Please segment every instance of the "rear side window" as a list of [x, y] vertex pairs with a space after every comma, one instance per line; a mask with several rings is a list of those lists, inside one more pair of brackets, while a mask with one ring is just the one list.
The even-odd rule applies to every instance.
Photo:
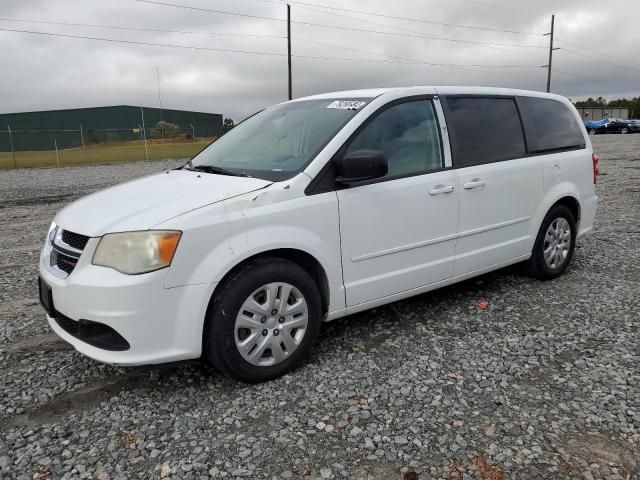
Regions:
[[576, 117], [567, 105], [556, 100], [546, 98], [526, 97], [519, 97], [517, 101], [522, 115], [530, 153], [538, 153], [549, 151], [585, 147], [585, 141]]
[[453, 97], [447, 97], [446, 102], [446, 117], [451, 139], [454, 166], [459, 167], [481, 164], [524, 157], [526, 153], [523, 131], [517, 108], [513, 98]]

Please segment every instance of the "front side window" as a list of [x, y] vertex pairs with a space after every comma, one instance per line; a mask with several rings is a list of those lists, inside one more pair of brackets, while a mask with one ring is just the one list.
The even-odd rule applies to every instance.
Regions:
[[512, 98], [486, 97], [450, 97], [446, 99], [447, 109], [446, 116], [452, 145], [453, 165], [459, 167], [482, 164], [522, 157], [526, 155], [525, 143], [521, 123], [515, 102]]
[[378, 150], [384, 152], [388, 163], [388, 172], [385, 178], [399, 177], [423, 173], [443, 167], [438, 124], [431, 100], [417, 100], [394, 105], [384, 110], [370, 121], [349, 144], [346, 153], [361, 150]]
[[518, 103], [522, 114], [530, 152], [534, 153], [573, 148], [584, 148], [585, 140], [575, 114], [570, 110], [568, 106], [556, 100], [546, 98], [526, 97], [518, 97]]
[[284, 103], [264, 110], [242, 122], [193, 158], [192, 163], [194, 168], [202, 168], [212, 167], [232, 173], [277, 181], [288, 179], [300, 172], [339, 131], [352, 118], [368, 103], [368, 99], [352, 99], [344, 100], [328, 99]]

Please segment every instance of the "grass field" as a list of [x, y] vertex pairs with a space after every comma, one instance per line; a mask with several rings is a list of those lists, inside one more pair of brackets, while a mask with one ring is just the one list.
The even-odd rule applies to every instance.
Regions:
[[12, 152], [0, 152], [0, 169], [4, 169], [19, 168], [50, 167], [76, 165], [103, 164], [145, 160], [148, 156], [149, 160], [184, 158], [190, 158], [210, 143], [213, 138], [199, 138], [193, 141], [151, 140], [147, 143], [148, 154], [145, 154], [145, 147], [143, 141], [125, 142], [115, 142], [104, 144], [87, 146], [84, 150], [80, 148], [64, 150], [59, 150], [57, 158], [55, 150], [51, 151], [21, 151], [15, 153], [15, 164]]

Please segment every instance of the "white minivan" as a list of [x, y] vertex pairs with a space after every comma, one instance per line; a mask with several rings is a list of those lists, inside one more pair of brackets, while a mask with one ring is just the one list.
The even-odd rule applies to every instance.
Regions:
[[102, 362], [127, 365], [151, 364], [203, 357], [228, 377], [253, 382], [274, 378], [300, 364], [310, 351], [321, 323], [438, 288], [521, 261], [537, 279], [552, 279], [566, 270], [578, 238], [592, 229], [597, 203], [595, 188], [598, 164], [579, 114], [565, 97], [529, 91], [471, 87], [413, 87], [329, 93], [282, 103], [255, 114], [215, 141], [182, 167], [113, 186], [72, 203], [54, 217], [40, 260], [40, 296], [52, 330], [82, 353]]

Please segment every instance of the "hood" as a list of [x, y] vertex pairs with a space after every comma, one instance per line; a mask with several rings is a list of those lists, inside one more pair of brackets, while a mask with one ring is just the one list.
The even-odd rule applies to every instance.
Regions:
[[260, 179], [229, 176], [184, 170], [172, 170], [117, 185], [86, 196], [65, 207], [55, 218], [55, 222], [63, 228], [84, 235], [95, 237], [111, 232], [142, 230], [148, 229], [166, 220], [204, 206], [266, 187], [273, 182]]

